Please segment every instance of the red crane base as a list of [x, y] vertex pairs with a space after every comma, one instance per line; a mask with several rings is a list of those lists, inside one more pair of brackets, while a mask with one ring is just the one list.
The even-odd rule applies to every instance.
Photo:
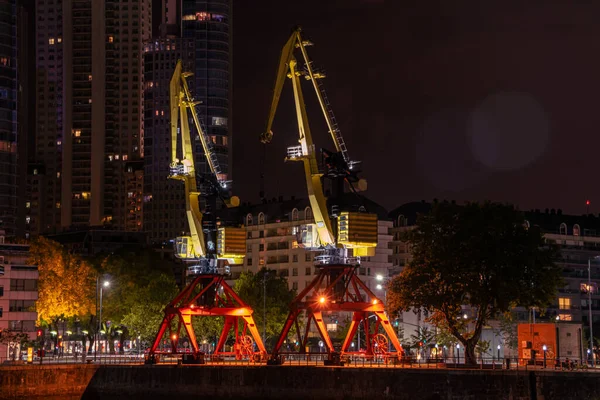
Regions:
[[[295, 325], [298, 337], [299, 349], [298, 354], [304, 354], [311, 325], [314, 322], [327, 350], [328, 356], [327, 364], [339, 364], [345, 355], [358, 354], [374, 357], [390, 358], [399, 358], [404, 356], [404, 352], [385, 312], [384, 305], [356, 274], [357, 265], [319, 265], [320, 272], [313, 280], [293, 301], [290, 306], [291, 310], [269, 360], [269, 364], [281, 364], [280, 349], [287, 337], [291, 328]], [[335, 351], [323, 318], [323, 312], [352, 312], [352, 320], [340, 352]], [[365, 351], [352, 351], [350, 347], [358, 328], [362, 323], [366, 336]], [[306, 315], [306, 325], [302, 333], [298, 321], [303, 311]], [[370, 330], [369, 319], [372, 315], [376, 317], [374, 333]], [[396, 351], [389, 351], [388, 338]], [[388, 336], [378, 333], [380, 326]]]
[[[192, 317], [224, 317], [225, 321], [214, 352], [215, 356], [235, 355], [236, 359], [248, 359], [257, 360], [266, 359], [266, 351], [252, 317], [253, 310], [239, 297], [225, 281], [225, 276], [216, 274], [197, 275], [168, 305], [165, 309], [165, 315], [158, 332], [149, 352], [147, 363], [155, 363], [159, 361], [161, 354], [183, 354], [183, 362], [194, 363], [204, 363], [204, 353], [200, 351], [192, 323]], [[191, 350], [191, 354], [180, 350], [178, 346], [182, 328], [187, 336]], [[233, 352], [225, 352], [223, 347], [232, 328], [236, 339]], [[170, 351], [157, 351], [164, 335], [168, 331], [170, 346]], [[254, 351], [254, 342], [257, 346], [259, 351]], [[220, 296], [219, 290], [223, 292]]]

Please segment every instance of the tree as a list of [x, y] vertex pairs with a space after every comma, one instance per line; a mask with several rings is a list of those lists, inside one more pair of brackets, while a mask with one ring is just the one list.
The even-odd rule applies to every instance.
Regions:
[[126, 326], [131, 335], [140, 336], [142, 341], [150, 342], [154, 339], [162, 321], [164, 316], [164, 310], [168, 303], [178, 294], [179, 290], [172, 275], [165, 274], [161, 273], [151, 279], [147, 286], [134, 286], [131, 290], [130, 297], [137, 300], [129, 302], [130, 308], [121, 320], [122, 324]]
[[38, 299], [36, 303], [36, 307], [38, 314], [38, 323], [45, 321], [51, 326], [57, 326], [59, 320], [88, 314], [94, 312], [95, 286], [95, 278], [96, 274], [90, 264], [75, 255], [69, 253], [58, 243], [40, 236], [33, 242], [30, 248], [30, 263], [38, 266], [39, 273], [38, 288]]
[[[239, 296], [254, 310], [253, 317], [260, 333], [263, 334], [264, 315], [266, 311], [266, 335], [269, 342], [276, 340], [282, 329], [289, 312], [289, 305], [295, 296], [295, 291], [288, 289], [288, 284], [287, 279], [277, 276], [276, 271], [263, 268], [256, 274], [249, 272], [243, 272], [235, 283], [234, 289]], [[266, 310], [263, 307], [266, 300]]]
[[[471, 203], [461, 206], [444, 202], [434, 204], [430, 213], [419, 217], [416, 228], [407, 232], [403, 238], [412, 248], [413, 259], [403, 271], [390, 282], [388, 293], [388, 307], [391, 312], [425, 308], [430, 314], [428, 321], [443, 329], [447, 329], [465, 348], [466, 363], [476, 364], [475, 348], [487, 320], [508, 311], [516, 305], [527, 307], [544, 307], [553, 302], [558, 287], [562, 284], [561, 268], [554, 263], [557, 253], [555, 245], [546, 243], [538, 227], [526, 228], [523, 216], [513, 206], [487, 202], [483, 204]], [[475, 314], [474, 318], [463, 318], [463, 306], [469, 307]]]

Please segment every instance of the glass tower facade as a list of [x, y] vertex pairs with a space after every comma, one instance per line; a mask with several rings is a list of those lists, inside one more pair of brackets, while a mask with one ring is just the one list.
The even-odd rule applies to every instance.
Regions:
[[[182, 0], [182, 37], [194, 43], [194, 72], [192, 92], [195, 100], [203, 102], [197, 106], [198, 112], [213, 143], [217, 158], [225, 179], [229, 179], [231, 169], [229, 156], [230, 150], [230, 72], [231, 60], [230, 56], [231, 34], [230, 28], [231, 6], [231, 0]], [[204, 161], [201, 144], [197, 140], [195, 148], [198, 172], [207, 172], [207, 165]]]

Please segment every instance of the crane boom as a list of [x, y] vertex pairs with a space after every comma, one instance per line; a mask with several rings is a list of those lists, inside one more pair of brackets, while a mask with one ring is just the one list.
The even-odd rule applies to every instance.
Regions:
[[[235, 207], [239, 205], [239, 199], [235, 196], [230, 196], [227, 189], [228, 183], [223, 177], [218, 161], [211, 142], [202, 125], [195, 108], [199, 102], [193, 100], [186, 78], [192, 74], [182, 71], [182, 63], [180, 59], [176, 65], [170, 84], [171, 138], [172, 153], [169, 179], [182, 180], [184, 184], [186, 205], [186, 215], [190, 232], [190, 236], [179, 237], [175, 239], [176, 257], [188, 260], [195, 260], [207, 258], [209, 252], [214, 253], [215, 246], [211, 245], [208, 250], [203, 231], [203, 214], [200, 208], [199, 197], [201, 193], [197, 184], [195, 164], [189, 125], [188, 108], [190, 111], [210, 170], [205, 179], [211, 192], [207, 195], [220, 197], [228, 207]], [[177, 145], [179, 134], [181, 138], [181, 148], [182, 160], [177, 159]]]
[[[300, 77], [310, 81], [314, 90], [330, 134], [336, 149], [335, 153], [323, 150], [328, 168], [327, 176], [334, 179], [342, 178], [348, 183], [350, 188], [355, 191], [353, 184], [357, 182], [360, 190], [366, 189], [366, 181], [357, 179], [356, 171], [352, 171], [354, 162], [350, 161], [344, 141], [323, 87], [320, 81], [326, 75], [314, 68], [306, 50], [312, 43], [302, 38], [300, 28], [295, 28], [282, 49], [278, 67], [273, 96], [265, 130], [260, 137], [262, 143], [270, 143], [273, 137], [272, 126], [286, 78], [290, 78], [292, 82], [294, 99], [299, 132], [298, 146], [288, 147], [287, 161], [303, 161], [308, 193], [319, 241], [315, 246], [340, 250], [331, 252], [339, 261], [346, 258], [343, 248], [355, 248], [355, 255], [372, 254], [376, 245], [377, 218], [357, 217], [355, 213], [342, 213], [338, 219], [338, 226], [333, 227], [327, 206], [327, 199], [324, 194], [322, 179], [324, 174], [319, 170], [315, 148], [310, 130]], [[294, 53], [297, 48], [301, 51], [298, 60]], [[300, 69], [299, 58], [304, 63]], [[337, 228], [337, 238], [333, 228]], [[339, 253], [339, 257], [334, 255]]]

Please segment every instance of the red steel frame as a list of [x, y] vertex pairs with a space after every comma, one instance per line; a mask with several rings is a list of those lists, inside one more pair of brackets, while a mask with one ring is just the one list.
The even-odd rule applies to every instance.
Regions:
[[[223, 275], [213, 274], [197, 275], [167, 306], [165, 310], [165, 316], [149, 352], [151, 355], [161, 353], [157, 351], [164, 334], [168, 329], [172, 355], [178, 353], [178, 343], [182, 327], [184, 328], [194, 354], [201, 354], [192, 325], [192, 316], [213, 317], [223, 316], [225, 320], [214, 354], [219, 355], [228, 355], [235, 354], [237, 360], [244, 356], [240, 342], [248, 330], [258, 348], [258, 352], [254, 352], [255, 358], [265, 359], [267, 353], [252, 316], [253, 311], [233, 290], [226, 282]], [[235, 352], [223, 352], [228, 335], [233, 327], [236, 340]], [[198, 305], [198, 300], [214, 292], [214, 298], [204, 301], [205, 305]], [[173, 319], [177, 319], [177, 326], [173, 330]], [[240, 333], [238, 323], [243, 321], [243, 326]], [[219, 296], [219, 289], [223, 290], [223, 296]], [[200, 290], [196, 290], [199, 286]]]
[[[321, 265], [319, 275], [293, 300], [290, 306], [290, 312], [271, 355], [272, 360], [278, 359], [280, 349], [286, 339], [291, 328], [295, 325], [298, 336], [300, 353], [304, 353], [308, 339], [311, 323], [314, 322], [330, 357], [335, 351], [324, 322], [322, 313], [326, 311], [345, 312], [353, 312], [353, 317], [347, 335], [342, 346], [340, 356], [352, 354], [363, 354], [371, 356], [376, 352], [388, 356], [404, 357], [404, 352], [385, 312], [384, 305], [356, 274], [356, 265], [339, 264], [341, 265]], [[382, 349], [374, 350], [372, 340], [377, 333], [379, 325], [383, 328], [396, 351], [395, 353]], [[358, 328], [362, 322], [366, 335], [366, 349], [364, 353], [357, 351], [348, 351]], [[303, 334], [301, 334], [298, 318], [306, 310], [307, 322]], [[370, 334], [368, 318], [372, 315], [376, 316], [375, 333]]]

